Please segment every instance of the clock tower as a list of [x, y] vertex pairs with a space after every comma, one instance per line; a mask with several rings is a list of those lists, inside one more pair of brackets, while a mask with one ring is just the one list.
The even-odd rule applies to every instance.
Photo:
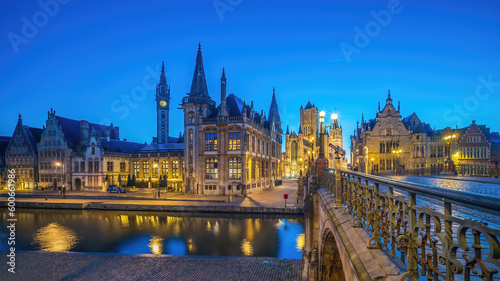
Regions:
[[169, 133], [169, 118], [170, 94], [170, 88], [167, 84], [166, 79], [164, 67], [164, 63], [162, 60], [162, 66], [161, 71], [160, 80], [156, 87], [156, 98], [157, 120], [157, 143], [159, 144], [168, 143]]

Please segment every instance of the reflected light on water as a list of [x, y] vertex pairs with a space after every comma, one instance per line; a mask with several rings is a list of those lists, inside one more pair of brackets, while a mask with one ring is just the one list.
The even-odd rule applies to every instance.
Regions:
[[185, 242], [187, 242], [187, 246], [189, 250], [190, 253], [193, 253], [195, 249], [195, 247], [191, 238], [190, 238]]
[[253, 241], [254, 237], [254, 229], [253, 224], [251, 219], [247, 219], [247, 228], [246, 235], [248, 238], [248, 240]]
[[163, 239], [157, 236], [153, 236], [150, 241], [149, 246], [153, 254], [158, 255], [162, 254], [163, 250]]
[[34, 236], [34, 243], [40, 245], [40, 250], [43, 251], [54, 252], [58, 252], [69, 251], [77, 242], [77, 237], [74, 231], [70, 229], [60, 225], [56, 221], [44, 227], [40, 228]]
[[243, 253], [244, 256], [252, 256], [254, 252], [254, 249], [250, 241], [245, 238], [244, 237], [241, 243], [241, 249]]
[[297, 236], [296, 245], [296, 249], [298, 250], [302, 250], [302, 249], [305, 245], [305, 234], [301, 234]]
[[119, 216], [121, 224], [124, 227], [128, 227], [130, 225], [128, 216], [122, 215]]
[[219, 234], [220, 228], [218, 222], [216, 221], [213, 228], [213, 231], [216, 236]]
[[212, 229], [211, 224], [208, 220], [206, 230], [209, 231], [213, 230]]

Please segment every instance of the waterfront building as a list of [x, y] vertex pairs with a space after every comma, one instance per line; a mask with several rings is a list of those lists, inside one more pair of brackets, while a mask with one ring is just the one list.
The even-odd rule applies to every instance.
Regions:
[[268, 118], [263, 110], [259, 113], [254, 107], [253, 100], [249, 105], [234, 94], [226, 94], [227, 81], [224, 68], [220, 81], [220, 103], [217, 107], [215, 102], [209, 95], [204, 71], [201, 47], [199, 46], [196, 59], [196, 63], [190, 92], [182, 100], [182, 106], [184, 113], [184, 159], [185, 167], [184, 180], [185, 192], [200, 194], [226, 195], [231, 194], [245, 195], [267, 187], [271, 187], [276, 179], [281, 179], [281, 157], [282, 135], [281, 122], [274, 88], [269, 111]]
[[3, 188], [7, 181], [7, 173], [5, 163], [5, 156], [8, 145], [10, 141], [11, 137], [7, 136], [0, 136], [0, 188]]
[[[102, 172], [103, 158], [95, 157], [90, 158], [84, 157], [84, 153], [90, 145], [90, 133], [92, 132], [96, 137], [119, 140], [119, 128], [112, 125], [108, 126], [91, 123], [85, 120], [76, 120], [63, 117], [56, 115], [56, 111], [52, 109], [48, 113], [48, 117], [38, 144], [39, 158], [39, 179], [41, 188], [46, 188], [54, 186], [61, 187], [64, 185], [67, 189], [80, 190], [86, 186], [99, 187], [99, 181], [95, 181], [93, 177], [102, 176]], [[81, 166], [83, 164], [87, 173], [85, 178], [79, 177], [72, 178], [72, 173], [76, 168], [76, 162], [78, 162], [78, 172], [82, 171]], [[76, 184], [77, 181], [82, 181], [81, 184]], [[74, 163], [72, 158], [75, 158]]]
[[[363, 172], [380, 172], [390, 170], [394, 170], [398, 167], [405, 169], [432, 168], [436, 166], [436, 170], [442, 170], [448, 158], [452, 159], [456, 165], [473, 164], [491, 165], [492, 153], [491, 146], [495, 147], [496, 139], [500, 139], [497, 133], [490, 133], [490, 129], [483, 125], [477, 125], [473, 120], [471, 125], [464, 128], [455, 128], [433, 129], [429, 124], [422, 122], [415, 112], [403, 118], [400, 111], [400, 102], [396, 110], [389, 91], [384, 108], [380, 109], [380, 102], [375, 119], [365, 120], [363, 115], [361, 120], [351, 137], [351, 163], [352, 169]], [[448, 135], [450, 142], [444, 140]]]
[[7, 175], [6, 169], [15, 169], [16, 183], [16, 188], [21, 189], [32, 189], [38, 186], [38, 155], [37, 144], [40, 140], [42, 132], [42, 129], [30, 127], [23, 124], [21, 115], [19, 114], [18, 121], [11, 138], [8, 138], [8, 143], [6, 138], [0, 141], [0, 145], [7, 143], [7, 146], [5, 150], [5, 168], [3, 178]]
[[[284, 172], [284, 176], [289, 177], [295, 177], [299, 175], [301, 171], [307, 170], [310, 159], [315, 159], [319, 156], [320, 140], [319, 117], [319, 111], [317, 107], [309, 101], [304, 108], [301, 104], [300, 111], [300, 122], [298, 132], [293, 131], [290, 133], [288, 125], [285, 137], [285, 151], [283, 154]], [[325, 132], [325, 156], [328, 161], [328, 167], [333, 168], [335, 164], [335, 154], [329, 145], [343, 147], [342, 127], [335, 121], [331, 128]]]

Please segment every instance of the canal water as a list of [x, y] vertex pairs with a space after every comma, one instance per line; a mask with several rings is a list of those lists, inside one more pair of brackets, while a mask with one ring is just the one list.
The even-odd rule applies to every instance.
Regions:
[[[389, 178], [421, 184], [440, 187], [455, 190], [462, 191], [468, 193], [474, 193], [489, 196], [500, 197], [500, 179], [481, 179], [485, 181], [489, 180], [490, 183], [470, 181], [471, 180], [450, 179], [427, 176], [392, 176]], [[452, 209], [454, 216], [463, 219], [475, 220], [483, 222], [494, 228], [500, 229], [500, 217], [498, 216], [461, 206], [453, 205]], [[417, 205], [434, 209], [442, 213], [444, 212], [444, 206], [443, 201], [423, 196], [417, 196]], [[394, 192], [398, 195], [402, 195], [408, 198], [408, 194], [406, 192], [399, 190], [399, 192]], [[389, 189], [385, 186], [385, 188], [386, 193]]]
[[[178, 213], [151, 212], [95, 211], [63, 210], [49, 210], [17, 209], [16, 214], [16, 250], [21, 251], [25, 250], [52, 251], [91, 252], [131, 254], [157, 254], [180, 255], [274, 257], [282, 259], [301, 259], [305, 240], [302, 217], [294, 215], [265, 215]], [[7, 209], [1, 209], [0, 218], [0, 251], [7, 251], [9, 247], [7, 243]]]

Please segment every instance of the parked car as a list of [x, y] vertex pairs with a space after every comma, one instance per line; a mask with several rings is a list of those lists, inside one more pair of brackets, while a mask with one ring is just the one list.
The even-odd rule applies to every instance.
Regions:
[[126, 193], [126, 190], [117, 186], [110, 186], [109, 188], [108, 186], [107, 192], [111, 193], [112, 192], [122, 193]]

